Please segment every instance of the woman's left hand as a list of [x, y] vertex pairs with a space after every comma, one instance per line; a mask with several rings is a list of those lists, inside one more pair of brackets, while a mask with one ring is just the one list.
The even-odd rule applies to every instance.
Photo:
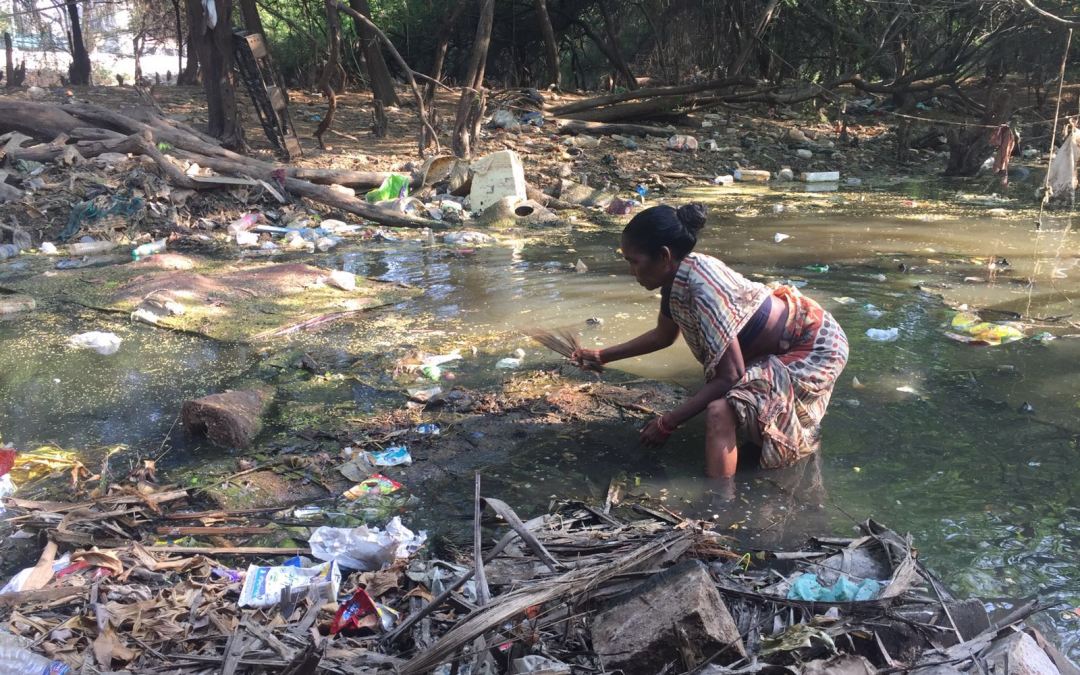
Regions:
[[659, 447], [665, 444], [674, 430], [666, 428], [662, 420], [662, 416], [650, 420], [640, 433], [640, 441], [643, 446], [648, 447]]

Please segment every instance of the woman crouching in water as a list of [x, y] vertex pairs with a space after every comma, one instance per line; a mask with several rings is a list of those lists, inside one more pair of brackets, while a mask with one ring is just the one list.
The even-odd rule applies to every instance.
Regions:
[[[705, 386], [677, 407], [650, 421], [641, 432], [642, 444], [652, 447], [661, 446], [681, 425], [704, 410], [706, 414], [706, 475], [729, 480], [738, 466], [785, 467], [818, 450], [820, 443], [820, 425], [836, 382], [848, 359], [848, 338], [831, 314], [790, 286], [772, 288], [747, 279], [714, 257], [692, 252], [707, 216], [700, 203], [675, 208], [664, 205], [649, 208], [636, 215], [622, 231], [621, 250], [637, 282], [649, 290], [662, 289], [657, 327], [625, 343], [597, 350], [582, 349], [575, 353], [575, 363], [586, 368], [661, 350], [673, 344], [681, 332], [696, 359], [704, 366]], [[736, 430], [742, 429], [758, 450], [739, 456]]]

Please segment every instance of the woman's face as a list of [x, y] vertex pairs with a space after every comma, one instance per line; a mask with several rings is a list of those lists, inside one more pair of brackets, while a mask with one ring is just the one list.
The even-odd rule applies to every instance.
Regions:
[[624, 259], [628, 262], [631, 272], [639, 284], [649, 290], [654, 290], [661, 287], [670, 282], [678, 267], [678, 261], [674, 259], [669, 248], [663, 246], [656, 256], [651, 256], [646, 252], [637, 247], [624, 236], [621, 242], [621, 247]]

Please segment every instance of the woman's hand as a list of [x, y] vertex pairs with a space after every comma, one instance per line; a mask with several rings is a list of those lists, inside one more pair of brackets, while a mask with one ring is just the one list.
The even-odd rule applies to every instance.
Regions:
[[674, 431], [673, 428], [668, 427], [662, 415], [653, 419], [644, 427], [640, 433], [640, 441], [643, 446], [652, 448], [663, 446]]
[[601, 350], [593, 349], [582, 349], [578, 348], [571, 356], [571, 364], [585, 371], [602, 372], [604, 362], [601, 354]]

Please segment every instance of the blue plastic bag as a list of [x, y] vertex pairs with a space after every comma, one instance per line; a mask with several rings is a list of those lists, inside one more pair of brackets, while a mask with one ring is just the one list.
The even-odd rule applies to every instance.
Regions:
[[845, 575], [841, 575], [835, 584], [831, 587], [822, 585], [815, 574], [804, 573], [796, 579], [789, 590], [787, 598], [791, 599], [816, 602], [846, 602], [870, 600], [876, 598], [883, 587], [878, 581], [871, 579], [866, 579], [857, 584], [849, 580]]

